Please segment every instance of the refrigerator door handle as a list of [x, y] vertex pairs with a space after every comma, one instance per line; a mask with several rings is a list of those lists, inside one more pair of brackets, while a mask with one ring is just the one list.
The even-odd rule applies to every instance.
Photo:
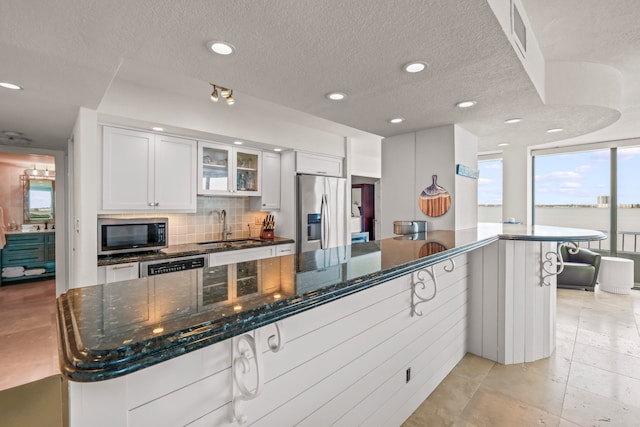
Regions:
[[327, 196], [323, 193], [321, 201], [321, 249], [326, 249], [328, 246], [330, 226], [330, 214]]

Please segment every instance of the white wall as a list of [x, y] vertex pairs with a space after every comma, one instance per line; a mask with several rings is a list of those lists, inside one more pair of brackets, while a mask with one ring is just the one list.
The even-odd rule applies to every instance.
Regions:
[[[477, 225], [477, 180], [459, 176], [455, 172], [456, 163], [460, 163], [473, 168], [477, 169], [477, 137], [457, 125], [447, 125], [386, 138], [382, 141], [381, 216], [381, 238], [393, 237], [393, 220], [426, 220], [428, 230], [450, 230], [472, 228]], [[419, 205], [419, 196], [422, 191], [433, 183], [433, 175], [437, 175], [437, 184], [447, 190], [451, 197], [451, 205], [449, 210], [439, 217], [429, 217], [422, 212]]]
[[414, 205], [417, 199], [416, 192], [414, 170], [413, 170], [415, 154], [415, 133], [409, 133], [383, 139], [381, 152], [383, 177], [380, 186], [381, 204], [380, 225], [381, 223], [380, 239], [393, 237], [393, 221], [399, 220], [403, 221], [414, 220], [415, 210]]
[[92, 285], [97, 283], [97, 206], [98, 184], [98, 157], [97, 148], [98, 132], [97, 111], [85, 108], [80, 108], [73, 132], [73, 143], [69, 145], [73, 160], [72, 169], [73, 185], [72, 226], [69, 231], [71, 248], [71, 265], [73, 282], [68, 284], [70, 288]]
[[[459, 206], [463, 208], [455, 210], [455, 229], [463, 229], [476, 227], [478, 220], [478, 213], [477, 208], [469, 209], [468, 207], [472, 205], [477, 207], [478, 195], [478, 180], [467, 177], [455, 175], [455, 197], [454, 206]], [[458, 125], [454, 126], [455, 140], [455, 165], [460, 164], [478, 170], [477, 157], [478, 148], [477, 137]]]
[[351, 148], [351, 175], [355, 175], [364, 177], [381, 178], [381, 166], [382, 138], [374, 135], [369, 136], [355, 137], [350, 138]]
[[520, 146], [512, 146], [505, 147], [503, 154], [503, 220], [514, 217], [516, 221], [526, 224], [531, 224], [531, 178], [532, 172], [531, 163], [531, 159], [528, 148]]
[[[415, 190], [412, 200], [414, 204], [414, 219], [427, 221], [428, 229], [443, 229], [452, 230], [456, 228], [455, 167], [455, 134], [453, 125], [447, 125], [420, 131], [416, 133], [415, 174]], [[421, 191], [432, 184], [432, 175], [437, 175], [437, 184], [446, 189], [451, 197], [451, 205], [449, 211], [439, 217], [429, 217], [420, 210], [418, 199]]]

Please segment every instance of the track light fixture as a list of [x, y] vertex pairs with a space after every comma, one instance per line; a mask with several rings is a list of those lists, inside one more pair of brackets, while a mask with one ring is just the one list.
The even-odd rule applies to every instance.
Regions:
[[210, 83], [213, 88], [213, 92], [211, 94], [211, 99], [213, 102], [217, 102], [220, 96], [225, 99], [227, 105], [232, 105], [236, 102], [233, 97], [233, 90], [220, 86]]

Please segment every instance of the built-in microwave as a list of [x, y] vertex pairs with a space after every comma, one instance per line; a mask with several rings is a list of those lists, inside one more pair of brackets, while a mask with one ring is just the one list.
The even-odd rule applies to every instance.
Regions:
[[149, 251], [157, 251], [167, 247], [168, 229], [168, 218], [133, 218], [129, 219], [125, 218], [98, 218], [98, 255], [108, 255]]

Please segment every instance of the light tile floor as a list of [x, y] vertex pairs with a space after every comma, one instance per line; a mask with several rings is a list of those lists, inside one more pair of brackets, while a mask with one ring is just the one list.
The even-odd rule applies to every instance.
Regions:
[[60, 373], [58, 366], [57, 337], [55, 314], [55, 280], [42, 280], [32, 282], [2, 286], [0, 290], [0, 390], [11, 388]]
[[409, 427], [464, 426], [468, 427], [497, 426], [640, 426], [640, 291], [635, 290], [629, 295], [619, 295], [602, 292], [597, 289], [594, 293], [575, 290], [558, 289], [556, 350], [550, 358], [532, 363], [504, 366], [470, 354], [466, 356], [402, 426]]

